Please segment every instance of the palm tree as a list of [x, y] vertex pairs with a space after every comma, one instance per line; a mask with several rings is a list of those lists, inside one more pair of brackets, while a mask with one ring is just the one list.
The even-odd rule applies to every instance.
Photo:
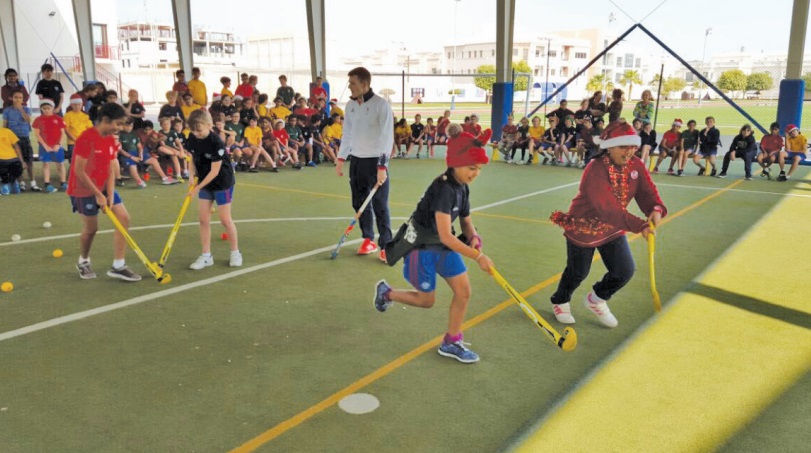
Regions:
[[642, 84], [642, 80], [637, 70], [626, 70], [622, 75], [619, 82], [622, 85], [629, 84], [628, 95], [628, 100], [632, 99], [631, 95], [632, 89], [634, 83], [638, 84]]
[[614, 85], [609, 76], [602, 74], [597, 74], [590, 79], [586, 85], [586, 89], [591, 92], [594, 92], [599, 90], [604, 92], [614, 90]]

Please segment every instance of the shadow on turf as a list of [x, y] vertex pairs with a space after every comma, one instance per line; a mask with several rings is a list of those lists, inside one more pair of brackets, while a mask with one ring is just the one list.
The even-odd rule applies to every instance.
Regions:
[[772, 304], [772, 303], [740, 294], [731, 292], [718, 288], [698, 283], [688, 291], [696, 295], [700, 295], [754, 313], [780, 320], [807, 329], [811, 329], [811, 315], [804, 312]]

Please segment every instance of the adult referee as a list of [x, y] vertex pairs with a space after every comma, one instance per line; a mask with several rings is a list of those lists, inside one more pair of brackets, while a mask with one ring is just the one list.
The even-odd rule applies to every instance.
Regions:
[[[371, 73], [365, 67], [357, 67], [348, 73], [351, 99], [346, 105], [342, 139], [336, 166], [337, 176], [343, 176], [344, 161], [348, 158], [350, 162], [349, 175], [353, 209], [358, 210], [375, 185], [380, 187], [359, 219], [364, 240], [358, 251], [358, 255], [367, 255], [380, 250], [380, 259], [385, 262], [385, 246], [392, 238], [388, 202], [389, 188], [388, 173], [389, 155], [393, 146], [393, 115], [389, 103], [373, 92], [370, 86], [371, 80]], [[374, 241], [374, 230], [372, 222], [373, 211], [379, 233], [377, 245]]]

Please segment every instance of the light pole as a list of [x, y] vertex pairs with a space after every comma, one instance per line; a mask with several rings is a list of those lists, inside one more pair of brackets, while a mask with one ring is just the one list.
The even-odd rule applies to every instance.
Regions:
[[451, 103], [450, 110], [455, 110], [455, 73], [456, 69], [457, 47], [457, 19], [458, 5], [461, 0], [455, 0], [454, 5], [454, 23], [453, 46], [453, 53], [452, 68], [451, 83], [452, 87], [451, 92]]
[[[702, 71], [705, 71], [705, 60], [707, 41], [708, 35], [712, 33], [712, 28], [707, 28], [705, 32], [705, 36], [703, 48], [702, 59]], [[698, 103], [701, 104], [702, 98], [701, 92], [703, 88], [703, 82], [700, 83], [699, 94], [699, 99]]]

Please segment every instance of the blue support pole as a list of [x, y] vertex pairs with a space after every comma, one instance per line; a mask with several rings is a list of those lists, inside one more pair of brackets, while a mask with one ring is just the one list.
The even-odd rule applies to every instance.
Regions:
[[[620, 42], [637, 27], [642, 25], [636, 24], [627, 30], [601, 52], [590, 61], [579, 71], [539, 104], [537, 107], [530, 112], [525, 116], [530, 117], [567, 87], [572, 82], [585, 72], [609, 51]], [[549, 50], [547, 47], [547, 56]]]
[[780, 82], [777, 115], [777, 121], [781, 126], [781, 134], [784, 134], [784, 128], [789, 124], [794, 124], [799, 126], [801, 124], [805, 86], [804, 80], [793, 80], [785, 79]]
[[761, 124], [752, 117], [730, 98], [726, 95], [706, 78], [698, 71], [690, 65], [670, 48], [660, 40], [651, 32], [641, 24], [637, 24], [639, 28], [658, 44], [692, 72], [697, 77], [740, 113], [758, 128], [764, 135], [770, 133]]
[[493, 86], [491, 113], [491, 127], [493, 134], [492, 141], [500, 141], [501, 137], [501, 128], [506, 122], [508, 116], [512, 113], [514, 89], [513, 82], [496, 82]]

